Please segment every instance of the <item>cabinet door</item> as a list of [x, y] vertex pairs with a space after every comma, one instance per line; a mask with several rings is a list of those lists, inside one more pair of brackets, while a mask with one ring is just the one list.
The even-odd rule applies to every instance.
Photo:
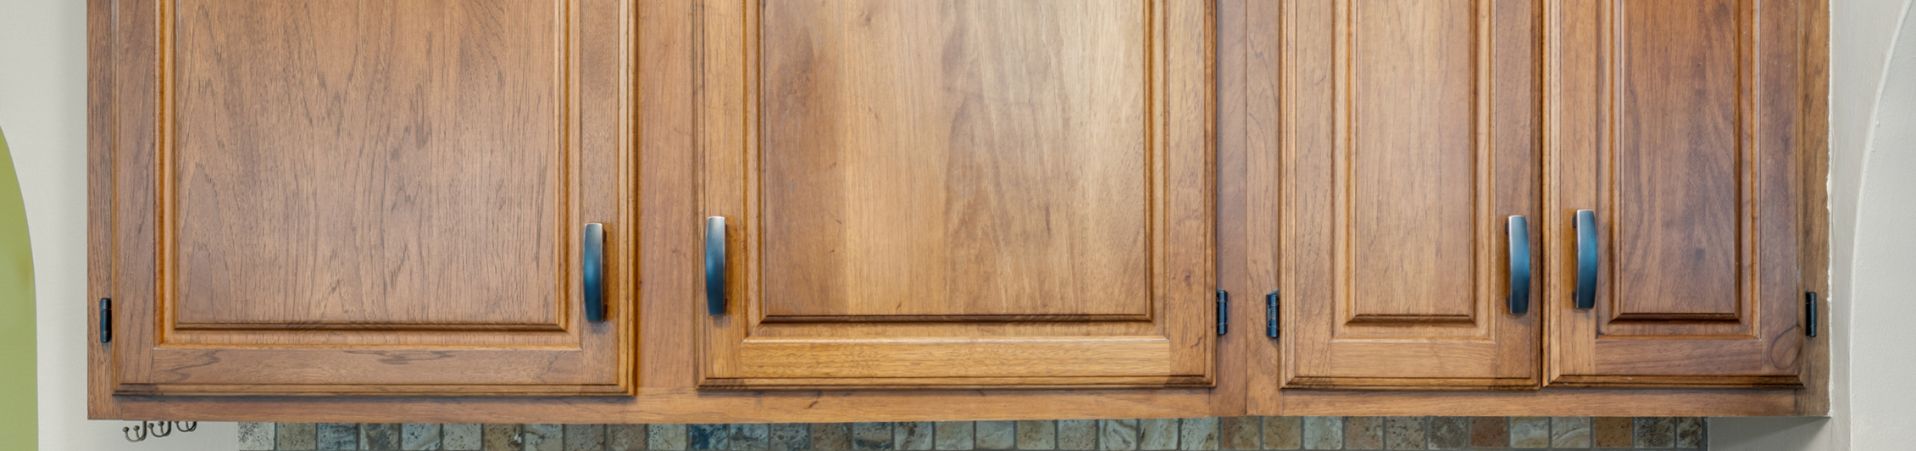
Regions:
[[[1817, 150], [1802, 137], [1811, 118], [1802, 113], [1809, 96], [1805, 26], [1817, 14], [1802, 0], [1575, 0], [1562, 2], [1556, 51], [1563, 57], [1556, 112], [1555, 200], [1546, 224], [1551, 235], [1551, 379], [1555, 385], [1797, 385], [1804, 343], [1802, 269], [1806, 184], [1824, 182], [1802, 172]], [[1575, 302], [1580, 256], [1591, 250], [1596, 273], [1592, 308], [1580, 309]], [[1576, 228], [1573, 223], [1577, 210], [1591, 210], [1594, 228]]]
[[937, 2], [862, 0], [820, 2], [723, 0], [701, 2], [697, 93], [702, 214], [725, 217], [725, 312], [701, 318], [700, 383], [706, 387], [928, 386], [1153, 386], [1210, 384], [1212, 375], [1213, 300], [1210, 2], [1154, 0], [1068, 2], [959, 0]]
[[[113, 9], [109, 26], [90, 30], [111, 54], [96, 55], [92, 154], [93, 292], [111, 300], [110, 342], [93, 345], [94, 374], [119, 394], [617, 394], [632, 387], [630, 310], [622, 300], [631, 283], [617, 263], [632, 247], [620, 190], [629, 165], [620, 134], [628, 95], [620, 80], [631, 5], [612, 0], [430, 0], [395, 2], [125, 0], [94, 4]], [[604, 223], [604, 297], [612, 312], [602, 321], [587, 321], [581, 276], [588, 271], [586, 223]]]
[[[1286, 320], [1283, 353], [1286, 386], [1333, 388], [1427, 388], [1530, 387], [1538, 384], [1539, 308], [1508, 303], [1512, 294], [1541, 294], [1539, 283], [1513, 289], [1511, 274], [1531, 270], [1524, 262], [1538, 251], [1535, 220], [1540, 201], [1540, 3], [1527, 1], [1341, 0], [1298, 3], [1284, 9], [1282, 93], [1288, 99], [1276, 126], [1281, 127], [1281, 285]], [[1514, 236], [1507, 227], [1515, 221], [1520, 227]]]

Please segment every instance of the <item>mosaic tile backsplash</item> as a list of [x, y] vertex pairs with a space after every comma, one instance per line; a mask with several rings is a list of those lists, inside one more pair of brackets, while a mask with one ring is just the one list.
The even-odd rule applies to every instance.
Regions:
[[537, 451], [742, 450], [1215, 450], [1600, 449], [1684, 450], [1705, 449], [1707, 431], [1703, 418], [1679, 417], [1230, 417], [1222, 418], [813, 424], [648, 425], [464, 424], [337, 424], [241, 423], [238, 449], [250, 451], [375, 450]]

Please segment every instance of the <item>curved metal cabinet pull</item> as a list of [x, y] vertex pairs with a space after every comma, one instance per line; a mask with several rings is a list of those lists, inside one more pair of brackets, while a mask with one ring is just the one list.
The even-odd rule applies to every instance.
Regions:
[[99, 343], [106, 344], [111, 342], [112, 338], [112, 311], [110, 298], [100, 298], [98, 301], [98, 339]]
[[708, 313], [712, 315], [724, 315], [727, 309], [726, 288], [726, 219], [722, 216], [711, 216], [705, 219], [704, 273], [706, 297]]
[[1527, 220], [1523, 215], [1513, 215], [1508, 218], [1507, 231], [1510, 272], [1509, 276], [1510, 292], [1507, 301], [1508, 308], [1511, 314], [1520, 316], [1526, 314], [1529, 308], [1532, 277], [1533, 271]]
[[582, 241], [582, 264], [581, 269], [584, 310], [586, 321], [599, 322], [604, 320], [606, 310], [603, 293], [604, 283], [604, 261], [603, 257], [604, 237], [604, 225], [599, 223], [590, 223], [585, 225]]
[[1599, 250], [1598, 245], [1598, 233], [1593, 210], [1577, 210], [1573, 226], [1576, 230], [1577, 262], [1576, 284], [1574, 291], [1575, 308], [1582, 310], [1592, 309], [1595, 305], [1595, 295], [1598, 273]]
[[1267, 323], [1266, 332], [1266, 336], [1273, 339], [1280, 338], [1280, 329], [1281, 313], [1279, 309], [1280, 295], [1279, 291], [1275, 290], [1267, 294], [1266, 299], [1266, 317]]

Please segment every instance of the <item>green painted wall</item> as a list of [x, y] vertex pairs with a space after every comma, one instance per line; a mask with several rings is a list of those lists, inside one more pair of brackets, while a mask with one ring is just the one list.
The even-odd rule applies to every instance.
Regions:
[[23, 200], [4, 130], [0, 130], [0, 450], [37, 450], [37, 420], [35, 334], [35, 301], [31, 249]]

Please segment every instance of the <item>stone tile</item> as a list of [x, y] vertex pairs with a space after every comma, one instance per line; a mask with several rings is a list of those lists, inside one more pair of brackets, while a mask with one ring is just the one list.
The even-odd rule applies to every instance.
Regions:
[[359, 449], [370, 450], [393, 451], [400, 449], [401, 441], [401, 424], [359, 424]]
[[1594, 446], [1598, 448], [1630, 448], [1634, 446], [1632, 419], [1627, 417], [1600, 417], [1593, 420], [1593, 425]]
[[980, 421], [975, 424], [975, 448], [981, 450], [1007, 450], [1016, 448], [1016, 427], [1014, 422], [1008, 421]]
[[552, 424], [525, 424], [521, 436], [524, 451], [564, 451], [563, 442], [564, 434], [562, 425]]
[[828, 424], [814, 424], [810, 426], [810, 440], [812, 448], [820, 450], [849, 450], [853, 449], [851, 430], [851, 425], [843, 423], [830, 423]]
[[1058, 440], [1057, 421], [1019, 421], [1015, 423], [1016, 433], [1016, 448], [1022, 450], [1049, 450], [1058, 449]]
[[607, 451], [639, 451], [647, 449], [647, 427], [643, 425], [606, 425], [605, 444]]
[[1653, 448], [1673, 446], [1675, 441], [1674, 430], [1674, 419], [1667, 417], [1641, 417], [1634, 420], [1635, 428], [1635, 434], [1634, 445], [1639, 448]]
[[1179, 445], [1179, 419], [1143, 419], [1138, 421], [1138, 445], [1136, 449], [1143, 450], [1177, 450]]
[[317, 448], [316, 433], [317, 425], [310, 423], [284, 423], [276, 425], [275, 430], [276, 445], [278, 450], [312, 450]]
[[1061, 420], [1056, 422], [1056, 449], [1063, 450], [1092, 450], [1098, 448], [1098, 431], [1097, 422], [1092, 420]]
[[522, 441], [520, 435], [520, 425], [512, 424], [499, 425], [489, 424], [483, 426], [482, 450], [487, 451], [518, 451], [522, 449]]
[[317, 426], [317, 435], [316, 450], [358, 450], [358, 428], [356, 424], [342, 424], [322, 423]]
[[757, 451], [767, 449], [769, 442], [769, 424], [731, 424], [726, 427], [726, 432], [729, 436], [727, 449], [734, 450], [746, 450]]
[[440, 449], [450, 451], [476, 451], [482, 449], [483, 438], [483, 427], [478, 424], [442, 424], [440, 428]]
[[1178, 437], [1179, 450], [1217, 450], [1219, 445], [1218, 435], [1219, 427], [1219, 419], [1215, 417], [1207, 417], [1205, 418], [1188, 418], [1180, 420], [1180, 425]]
[[1462, 449], [1470, 446], [1470, 419], [1466, 417], [1431, 417], [1428, 425], [1429, 443], [1429, 449]]
[[1384, 448], [1384, 417], [1354, 416], [1345, 418], [1344, 431], [1344, 449], [1359, 450], [1375, 450]]
[[1386, 422], [1386, 448], [1407, 450], [1412, 449], [1426, 449], [1427, 443], [1427, 417], [1387, 417]]
[[1304, 449], [1321, 450], [1344, 449], [1344, 432], [1345, 422], [1343, 417], [1306, 417], [1302, 419], [1303, 430], [1302, 434]]
[[1226, 417], [1218, 419], [1218, 445], [1219, 449], [1240, 450], [1247, 450], [1262, 449], [1260, 441], [1262, 419], [1258, 417]]
[[[771, 450], [810, 450], [814, 448], [811, 426], [806, 424], [774, 424], [768, 426], [768, 443], [765, 448]], [[847, 448], [826, 448], [843, 450]]]
[[1592, 446], [1590, 417], [1552, 417], [1551, 422], [1551, 448], [1588, 448]]
[[1510, 447], [1517, 448], [1548, 448], [1550, 444], [1550, 419], [1546, 417], [1511, 417], [1510, 422]]
[[699, 424], [685, 426], [686, 444], [686, 449], [697, 450], [727, 450], [732, 448], [730, 443], [731, 433], [729, 425], [721, 424]]
[[276, 449], [275, 423], [238, 423], [238, 450], [245, 451], [268, 451]]
[[852, 449], [859, 450], [890, 450], [895, 449], [895, 441], [893, 435], [893, 423], [855, 423], [851, 425], [852, 443]]
[[938, 450], [972, 450], [975, 446], [975, 422], [939, 422], [934, 424], [934, 448]]
[[424, 450], [441, 450], [443, 425], [437, 424], [404, 424], [401, 428], [401, 444], [400, 449], [409, 451]]
[[1499, 448], [1509, 446], [1508, 419], [1504, 417], [1471, 417], [1470, 422], [1470, 447], [1480, 447]]
[[900, 423], [893, 423], [894, 449], [901, 450], [934, 450], [934, 427], [932, 422], [902, 422]]
[[1692, 417], [1676, 418], [1675, 429], [1675, 447], [1686, 449], [1699, 449], [1704, 447], [1705, 441], [1705, 419]]
[[563, 450], [568, 451], [602, 451], [607, 447], [606, 438], [606, 427], [602, 425], [564, 425], [563, 430]]
[[1133, 419], [1125, 420], [1099, 420], [1099, 449], [1106, 450], [1137, 450], [1140, 437], [1139, 428], [1139, 420]]
[[684, 425], [646, 425], [646, 450], [686, 450], [689, 446], [688, 428]]
[[1262, 417], [1262, 448], [1267, 449], [1276, 449], [1281, 450], [1300, 449], [1303, 445], [1303, 423], [1301, 417]]

